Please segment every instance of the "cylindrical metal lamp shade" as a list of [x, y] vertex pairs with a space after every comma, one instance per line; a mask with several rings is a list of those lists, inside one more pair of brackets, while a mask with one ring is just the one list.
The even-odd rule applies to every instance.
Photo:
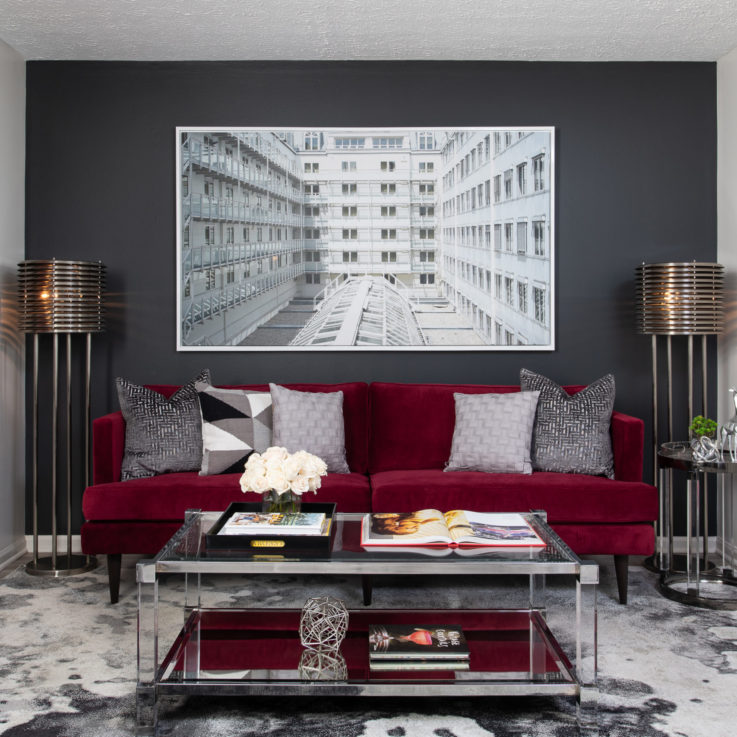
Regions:
[[105, 267], [100, 261], [70, 261], [53, 259], [23, 261], [19, 265], [20, 311], [20, 330], [25, 333], [95, 333], [104, 331], [103, 310], [103, 293], [105, 281]]
[[637, 268], [638, 328], [640, 333], [652, 335], [712, 335], [721, 333], [724, 325], [724, 266], [714, 263], [685, 262], [681, 263], [665, 263], [643, 264]]

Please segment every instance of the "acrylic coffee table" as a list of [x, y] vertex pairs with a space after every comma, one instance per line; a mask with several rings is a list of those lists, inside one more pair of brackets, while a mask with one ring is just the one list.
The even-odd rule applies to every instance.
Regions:
[[[598, 565], [580, 560], [546, 524], [543, 512], [524, 515], [545, 543], [545, 547], [497, 548], [471, 555], [429, 555], [404, 549], [387, 552], [364, 550], [360, 545], [360, 514], [337, 514], [334, 521], [335, 535], [330, 555], [289, 556], [253, 555], [206, 549], [206, 535], [221, 513], [189, 511], [184, 524], [155, 558], [137, 563], [138, 609], [137, 735], [156, 735], [160, 701], [166, 696], [209, 695], [263, 696], [268, 695], [419, 697], [567, 696], [576, 699], [580, 733], [597, 735], [597, 604]], [[361, 576], [365, 582], [379, 575], [403, 576], [408, 588], [422, 576], [479, 576], [479, 593], [500, 590], [494, 608], [459, 609], [378, 609], [364, 606], [350, 611], [348, 633], [340, 648], [345, 667], [338, 680], [310, 680], [300, 677], [299, 609], [241, 608], [229, 605], [219, 586], [237, 576], [247, 585], [247, 576]], [[370, 623], [460, 624], [470, 645], [469, 671], [391, 672], [369, 670], [367, 629]], [[574, 587], [565, 618], [571, 626], [563, 648], [549, 627], [546, 606], [546, 577], [563, 575]], [[504, 592], [512, 579], [525, 600], [508, 608]]]

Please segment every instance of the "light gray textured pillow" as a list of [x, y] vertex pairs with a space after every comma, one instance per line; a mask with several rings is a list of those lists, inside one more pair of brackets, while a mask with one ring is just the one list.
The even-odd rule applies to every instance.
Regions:
[[530, 455], [532, 434], [539, 391], [530, 391], [507, 394], [479, 394], [471, 395], [454, 393], [456, 416], [450, 458], [444, 471], [479, 471], [503, 473], [533, 473]]
[[295, 391], [273, 384], [269, 384], [272, 399], [273, 417], [273, 445], [284, 447], [291, 453], [304, 450], [321, 458], [327, 464], [329, 473], [350, 473], [346, 458], [342, 391], [324, 393]]
[[570, 395], [554, 381], [526, 369], [521, 369], [520, 382], [522, 390], [538, 390], [540, 394], [533, 436], [532, 460], [534, 470], [607, 476], [614, 479], [614, 465], [610, 431], [610, 426], [615, 396], [615, 380], [611, 374], [607, 374], [576, 394]]
[[115, 379], [121, 410], [126, 423], [125, 436], [125, 448], [121, 468], [121, 481], [149, 477], [169, 472], [199, 471], [201, 465], [202, 446], [201, 417], [195, 382], [210, 382], [210, 371], [206, 369], [191, 381], [180, 388], [168, 399], [159, 393], [121, 378]]

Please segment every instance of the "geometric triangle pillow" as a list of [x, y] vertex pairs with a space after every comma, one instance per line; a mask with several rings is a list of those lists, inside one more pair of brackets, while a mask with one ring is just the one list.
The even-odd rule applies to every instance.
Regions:
[[197, 383], [197, 388], [202, 420], [202, 463], [199, 475], [211, 475], [229, 473], [242, 473], [247, 459], [254, 452], [263, 452], [271, 445], [272, 431], [272, 401], [270, 392], [253, 392], [245, 390], [216, 388], [206, 383]]

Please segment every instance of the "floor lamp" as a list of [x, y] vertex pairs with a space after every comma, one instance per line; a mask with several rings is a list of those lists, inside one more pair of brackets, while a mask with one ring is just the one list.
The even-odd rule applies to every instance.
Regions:
[[[28, 260], [18, 264], [20, 331], [32, 335], [33, 414], [32, 439], [33, 552], [33, 560], [26, 565], [27, 572], [34, 575], [65, 576], [93, 569], [96, 565], [95, 559], [88, 556], [72, 554], [72, 359], [74, 344], [84, 337], [84, 483], [87, 487], [90, 481], [91, 417], [90, 407], [91, 365], [91, 335], [103, 331], [103, 295], [105, 268], [101, 262], [53, 260]], [[51, 336], [51, 457], [49, 461], [50, 476], [51, 556], [39, 557], [38, 533], [39, 489], [39, 343], [42, 335]], [[57, 552], [59, 488], [65, 486], [66, 517], [66, 554]], [[64, 378], [63, 397], [65, 410], [63, 444], [60, 440], [60, 375]], [[59, 460], [65, 450], [66, 458], [64, 484], [59, 483]], [[60, 352], [64, 359], [64, 371], [60, 373]]]
[[[665, 336], [667, 387], [666, 402], [667, 424], [667, 441], [673, 441], [673, 378], [672, 341], [674, 336], [685, 336], [687, 340], [688, 382], [688, 421], [683, 428], [684, 440], [687, 427], [694, 415], [694, 337], [701, 336], [701, 414], [707, 416], [707, 336], [722, 333], [724, 321], [724, 266], [714, 263], [694, 262], [641, 264], [636, 270], [639, 333], [651, 335], [652, 369], [652, 443], [654, 484], [659, 488], [660, 510], [657, 529], [658, 541], [657, 561], [653, 567], [661, 570], [662, 546], [663, 490], [658, 482], [658, 451], [661, 440], [659, 431], [658, 336]], [[705, 513], [704, 524], [709, 523]]]

